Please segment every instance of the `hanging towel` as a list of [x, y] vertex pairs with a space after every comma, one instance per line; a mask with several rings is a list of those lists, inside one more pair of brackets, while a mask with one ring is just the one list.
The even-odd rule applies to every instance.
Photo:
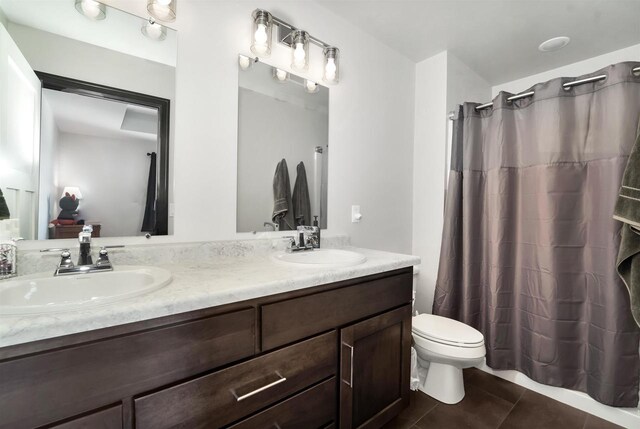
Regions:
[[296, 226], [303, 225], [311, 226], [311, 208], [309, 191], [305, 167], [303, 162], [300, 162], [297, 166], [297, 175], [293, 193], [293, 205], [295, 221]]
[[155, 210], [156, 198], [156, 172], [157, 156], [156, 152], [153, 152], [149, 154], [146, 154], [150, 156], [150, 165], [147, 189], [146, 204], [141, 230], [143, 232], [155, 233], [156, 214]]
[[617, 271], [624, 282], [629, 292], [632, 313], [636, 322], [640, 327], [640, 129], [637, 140], [630, 155], [626, 169], [624, 174], [619, 196], [617, 200], [613, 217], [624, 223], [621, 234], [621, 239], [617, 261]]
[[279, 224], [279, 230], [294, 230], [295, 228], [290, 182], [287, 163], [283, 158], [277, 165], [274, 176], [273, 183], [274, 205], [272, 216], [272, 221]]
[[9, 219], [10, 217], [10, 212], [2, 191], [0, 188], [0, 220]]

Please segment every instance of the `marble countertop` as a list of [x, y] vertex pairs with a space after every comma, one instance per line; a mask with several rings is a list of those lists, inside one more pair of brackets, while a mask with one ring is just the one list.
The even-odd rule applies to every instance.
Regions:
[[276, 262], [266, 253], [235, 256], [216, 256], [206, 260], [160, 265], [172, 272], [173, 280], [169, 285], [157, 291], [134, 298], [81, 310], [33, 315], [0, 315], [0, 347], [2, 347], [135, 322], [251, 299], [369, 275], [416, 265], [420, 262], [419, 257], [350, 247], [342, 247], [365, 254], [367, 261], [359, 265], [349, 267], [317, 268]]

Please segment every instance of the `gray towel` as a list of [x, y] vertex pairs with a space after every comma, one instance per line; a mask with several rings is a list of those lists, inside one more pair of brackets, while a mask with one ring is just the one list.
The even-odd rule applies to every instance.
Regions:
[[617, 261], [617, 271], [624, 282], [629, 292], [632, 313], [636, 322], [640, 327], [640, 133], [632, 151], [625, 171], [619, 196], [617, 200], [613, 218], [625, 223], [622, 229], [620, 246]]
[[297, 166], [297, 175], [293, 193], [293, 204], [295, 220], [296, 225], [304, 225], [311, 226], [311, 214], [310, 199], [306, 174], [306, 170], [302, 161]]
[[295, 227], [289, 175], [286, 160], [282, 159], [277, 165], [273, 181], [274, 205], [272, 216], [272, 221], [279, 224], [279, 230], [293, 230]]

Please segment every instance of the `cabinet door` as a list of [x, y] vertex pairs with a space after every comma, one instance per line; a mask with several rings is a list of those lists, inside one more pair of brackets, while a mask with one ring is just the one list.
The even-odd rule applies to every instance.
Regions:
[[411, 305], [406, 306], [371, 318], [341, 330], [341, 342], [340, 355], [341, 359], [340, 400], [340, 427], [344, 429], [367, 428], [378, 428], [399, 413], [409, 402], [410, 355], [411, 335]]

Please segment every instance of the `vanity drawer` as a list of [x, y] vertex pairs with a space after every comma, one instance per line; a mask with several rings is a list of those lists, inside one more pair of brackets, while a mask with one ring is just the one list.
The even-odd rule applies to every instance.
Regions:
[[0, 361], [0, 428], [29, 428], [51, 423], [107, 405], [118, 402], [125, 398], [166, 385], [253, 355], [255, 351], [255, 308], [207, 317], [202, 319], [37, 354], [16, 360]]
[[122, 406], [118, 405], [99, 411], [59, 424], [53, 426], [49, 429], [120, 429], [123, 427]]
[[190, 381], [135, 399], [135, 411], [136, 429], [158, 429], [175, 427], [202, 428], [217, 428], [238, 420], [281, 399], [335, 374], [337, 366], [337, 332], [333, 331], [328, 333]]
[[229, 427], [228, 429], [272, 429], [276, 428], [287, 429], [296, 429], [303, 428], [314, 429], [325, 428], [336, 420], [336, 378], [334, 377], [258, 414]]
[[412, 296], [412, 273], [410, 269], [398, 274], [354, 285], [317, 293], [261, 306], [261, 320], [262, 350], [266, 351], [330, 329], [348, 324], [352, 322], [411, 302]]

